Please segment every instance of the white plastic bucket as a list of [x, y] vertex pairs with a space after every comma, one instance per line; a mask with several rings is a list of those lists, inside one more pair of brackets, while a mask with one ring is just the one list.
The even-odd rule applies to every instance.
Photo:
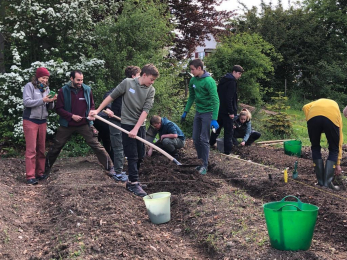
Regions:
[[170, 203], [171, 193], [169, 192], [157, 192], [159, 193], [155, 193], [145, 196], [143, 199], [145, 203], [147, 210], [147, 212], [152, 223], [157, 224], [161, 224], [170, 221], [171, 217], [170, 208]]

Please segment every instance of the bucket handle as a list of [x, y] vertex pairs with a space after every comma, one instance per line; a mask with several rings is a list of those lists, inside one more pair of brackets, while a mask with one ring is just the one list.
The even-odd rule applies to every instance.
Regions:
[[288, 206], [292, 206], [296, 208], [298, 212], [299, 211], [302, 211], [300, 208], [295, 205], [289, 204], [285, 205], [283, 205], [283, 206], [276, 210], [273, 211], [282, 211], [283, 208]]
[[291, 195], [287, 195], [289, 196], [285, 196], [281, 201], [281, 202], [285, 202], [286, 198], [291, 197], [291, 198], [295, 198], [296, 199], [298, 204], [301, 209], [302, 207], [302, 203], [303, 205], [302, 201], [295, 196]]

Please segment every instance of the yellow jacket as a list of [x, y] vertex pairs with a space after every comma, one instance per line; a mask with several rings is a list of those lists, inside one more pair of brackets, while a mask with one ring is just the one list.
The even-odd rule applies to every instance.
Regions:
[[303, 106], [303, 110], [305, 114], [306, 120], [307, 121], [316, 116], [323, 116], [327, 118], [333, 122], [337, 127], [339, 127], [340, 134], [339, 145], [339, 152], [338, 156], [337, 165], [340, 165], [340, 162], [342, 158], [342, 147], [343, 139], [342, 126], [343, 128], [341, 113], [338, 105], [335, 101], [328, 99], [319, 99], [317, 100], [309, 103]]

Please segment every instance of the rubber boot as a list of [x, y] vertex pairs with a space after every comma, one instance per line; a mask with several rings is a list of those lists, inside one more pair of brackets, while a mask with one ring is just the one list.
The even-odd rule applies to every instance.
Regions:
[[324, 186], [324, 167], [323, 160], [321, 159], [315, 159], [317, 160], [313, 160], [314, 165], [314, 169], [318, 183], [318, 185], [323, 186]]
[[336, 164], [336, 162], [328, 160], [326, 162], [324, 174], [324, 186], [325, 186], [336, 191], [338, 191], [340, 190], [339, 186], [334, 186], [334, 184], [332, 183], [334, 176]]

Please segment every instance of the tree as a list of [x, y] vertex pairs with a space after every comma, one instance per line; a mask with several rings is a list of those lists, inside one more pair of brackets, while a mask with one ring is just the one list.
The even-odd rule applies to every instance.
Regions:
[[343, 91], [346, 72], [345, 57], [346, 51], [343, 51], [341, 41], [331, 40], [327, 36], [327, 30], [323, 19], [318, 18], [316, 13], [310, 9], [302, 7], [296, 8], [291, 7], [289, 10], [284, 10], [280, 4], [275, 8], [262, 2], [260, 15], [255, 7], [243, 16], [233, 21], [236, 29], [236, 33], [248, 32], [251, 33], [259, 33], [264, 39], [275, 47], [276, 51], [282, 54], [284, 60], [274, 63], [275, 72], [274, 76], [269, 83], [275, 92], [284, 90], [284, 82], [287, 81], [287, 90], [290, 94], [313, 99], [321, 97], [335, 97], [337, 93]]
[[252, 103], [250, 104], [258, 103], [269, 90], [269, 89], [259, 84], [259, 80], [267, 81], [274, 71], [273, 62], [277, 62], [282, 58], [280, 54], [276, 53], [273, 46], [262, 39], [262, 37], [257, 34], [250, 34], [244, 33], [224, 38], [218, 46], [215, 52], [209, 56], [205, 58], [206, 64], [215, 79], [218, 80], [227, 73], [232, 71], [232, 67], [237, 64], [242, 66], [246, 70], [239, 81], [240, 89], [239, 87], [240, 98], [243, 102]]
[[[174, 40], [174, 44], [173, 51], [175, 56], [179, 59], [189, 56], [195, 49], [195, 47], [204, 43], [205, 39], [209, 39], [209, 33], [214, 36], [227, 34], [229, 30], [224, 30], [229, 27], [227, 21], [234, 15], [233, 12], [223, 11], [217, 11], [215, 6], [219, 6], [224, 0], [202, 0], [198, 1], [182, 0], [167, 0], [170, 12], [172, 16], [170, 21], [175, 24], [178, 32]], [[166, 0], [162, 1], [166, 3]]]

